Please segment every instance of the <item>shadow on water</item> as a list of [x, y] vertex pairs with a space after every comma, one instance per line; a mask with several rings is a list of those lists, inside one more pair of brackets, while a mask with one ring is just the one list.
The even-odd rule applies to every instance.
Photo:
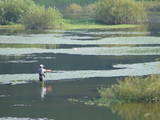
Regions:
[[155, 23], [157, 24], [150, 23], [149, 25], [149, 29], [151, 33], [151, 36], [160, 36], [160, 23]]

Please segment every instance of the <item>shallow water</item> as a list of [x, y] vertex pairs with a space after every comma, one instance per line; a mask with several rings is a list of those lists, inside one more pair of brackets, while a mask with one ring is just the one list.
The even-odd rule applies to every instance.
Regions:
[[[160, 37], [152, 35], [150, 31], [144, 31], [132, 29], [116, 30], [102, 29], [104, 30], [83, 30], [61, 31], [55, 31], [53, 30], [41, 32], [26, 32], [6, 30], [0, 30], [1, 33], [0, 38], [0, 110], [0, 120], [21, 120], [51, 120], [49, 119], [58, 120], [100, 120], [104, 119], [115, 120], [130, 120], [129, 117], [134, 117], [134, 113], [129, 116], [125, 116], [125, 109], [129, 111], [130, 106], [125, 108], [122, 106], [115, 106], [111, 108], [84, 105], [83, 103], [72, 103], [66, 100], [70, 98], [85, 99], [91, 99], [100, 97], [99, 96], [96, 88], [105, 87], [109, 87], [117, 82], [117, 80], [126, 76], [141, 76], [160, 73]], [[46, 73], [45, 83], [39, 83], [37, 71], [39, 64], [44, 64], [46, 67], [55, 70], [51, 73]], [[143, 116], [148, 117], [151, 115], [145, 112], [144, 115], [140, 115], [135, 119], [139, 119]], [[120, 112], [121, 107], [124, 108]], [[158, 115], [156, 119], [160, 118]]]

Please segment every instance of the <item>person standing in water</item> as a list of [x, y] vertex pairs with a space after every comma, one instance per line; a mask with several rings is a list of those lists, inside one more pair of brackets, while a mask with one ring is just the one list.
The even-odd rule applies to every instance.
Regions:
[[48, 72], [52, 72], [53, 70], [48, 69], [44, 69], [44, 65], [42, 64], [38, 67], [40, 67], [38, 70], [39, 77], [39, 81], [41, 81], [42, 82], [45, 76], [45, 73]]

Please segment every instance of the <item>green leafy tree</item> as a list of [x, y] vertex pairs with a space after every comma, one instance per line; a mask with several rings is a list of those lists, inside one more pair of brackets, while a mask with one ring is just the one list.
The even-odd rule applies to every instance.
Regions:
[[27, 12], [23, 17], [21, 20], [22, 24], [24, 24], [25, 28], [28, 29], [42, 29], [51, 28], [55, 27], [54, 28], [61, 25], [63, 21], [62, 20], [62, 16], [58, 10], [51, 8], [47, 8], [40, 6], [35, 6]]
[[96, 19], [101, 22], [108, 24], [132, 24], [143, 23], [146, 17], [146, 13], [144, 7], [138, 2], [136, 2], [132, 0], [101, 0], [96, 3]]
[[26, 12], [27, 12], [31, 5], [32, 6], [34, 4], [33, 1], [29, 0], [1, 0], [0, 3], [0, 24], [7, 24], [14, 23], [18, 23], [18, 21], [25, 13]]
[[79, 5], [74, 3], [72, 4], [71, 4], [66, 8], [65, 13], [66, 14], [64, 14], [66, 18], [72, 18], [72, 19], [76, 18], [80, 18], [82, 13], [82, 7]]
[[95, 17], [95, 13], [96, 5], [94, 4], [90, 4], [86, 6], [85, 6], [83, 10], [83, 14], [87, 15], [85, 16], [88, 17], [94, 18]]

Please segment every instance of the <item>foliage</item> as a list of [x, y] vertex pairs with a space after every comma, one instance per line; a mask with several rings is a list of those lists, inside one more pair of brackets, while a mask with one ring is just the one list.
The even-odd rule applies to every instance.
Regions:
[[95, 18], [95, 13], [96, 5], [92, 3], [93, 4], [86, 5], [88, 6], [83, 7], [83, 15], [86, 15], [83, 17], [88, 18], [93, 18], [91, 19]]
[[104, 101], [105, 99], [106, 101], [107, 102], [111, 100], [118, 100], [122, 102], [122, 101], [129, 102], [156, 102], [160, 100], [160, 76], [158, 75], [150, 75], [152, 76], [144, 77], [128, 77], [122, 80], [118, 81], [118, 84], [113, 85], [111, 88], [101, 88], [99, 91], [100, 95]]
[[144, 2], [143, 4], [146, 9], [146, 10], [151, 11], [160, 11], [160, 1], [151, 1], [153, 2], [150, 1], [146, 2], [148, 1]]
[[62, 17], [59, 11], [55, 9], [51, 8], [47, 8], [40, 6], [35, 6], [31, 9], [25, 14], [21, 20], [21, 21], [25, 26], [25, 28], [30, 29], [43, 29], [53, 27], [51, 28], [55, 27], [53, 28], [60, 26], [62, 23]]
[[65, 17], [68, 18], [75, 19], [76, 18], [80, 18], [81, 16], [82, 11], [82, 7], [79, 5], [74, 3], [70, 5], [66, 8], [65, 13]]
[[53, 7], [55, 7], [59, 9], [62, 9], [63, 12], [64, 9], [65, 8], [71, 4], [75, 3], [81, 5], [87, 5], [92, 3], [96, 1], [97, 0], [34, 0], [37, 4]]
[[142, 5], [138, 2], [136, 2], [132, 0], [100, 0], [100, 1], [96, 3], [96, 19], [101, 22], [108, 24], [131, 24], [140, 23], [144, 22], [146, 15], [145, 11]]
[[14, 23], [18, 23], [18, 21], [23, 15], [23, 14], [27, 12], [31, 5], [33, 5], [33, 1], [29, 0], [1, 0], [0, 3], [0, 24], [7, 24]]

